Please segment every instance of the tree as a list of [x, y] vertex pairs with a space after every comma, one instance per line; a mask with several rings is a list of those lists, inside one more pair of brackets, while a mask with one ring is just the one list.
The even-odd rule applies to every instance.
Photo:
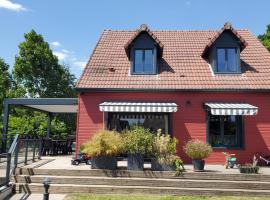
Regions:
[[2, 116], [3, 108], [3, 101], [8, 95], [11, 85], [11, 76], [8, 70], [9, 70], [9, 65], [5, 63], [3, 59], [0, 58], [0, 116]]
[[25, 88], [27, 96], [34, 97], [75, 97], [74, 85], [75, 87], [75, 76], [70, 73], [68, 67], [58, 64], [58, 60], [50, 48], [48, 43], [44, 41], [43, 36], [38, 34], [33, 30], [24, 35], [25, 41], [19, 44], [19, 55], [15, 57], [15, 63], [14, 67], [13, 72], [15, 83]]
[[259, 35], [258, 37], [261, 41], [264, 46], [268, 49], [269, 52], [270, 50], [270, 24], [268, 25], [267, 26], [266, 34], [265, 32], [263, 35]]
[[[45, 98], [68, 97], [76, 97], [75, 88], [75, 76], [71, 74], [68, 66], [59, 64], [56, 56], [55, 56], [50, 48], [48, 43], [44, 40], [42, 35], [38, 34], [33, 30], [23, 36], [26, 40], [19, 44], [19, 53], [15, 58], [15, 64], [13, 69], [14, 85], [14, 92], [11, 94], [15, 97], [24, 97], [38, 97]], [[32, 134], [44, 135], [46, 133], [47, 119], [45, 114], [17, 108], [12, 111], [10, 119], [10, 124], [9, 129], [10, 133]], [[52, 130], [54, 134], [75, 131], [76, 120], [75, 116], [65, 115], [55, 115], [55, 116], [52, 122]], [[24, 121], [25, 125], [21, 125]]]

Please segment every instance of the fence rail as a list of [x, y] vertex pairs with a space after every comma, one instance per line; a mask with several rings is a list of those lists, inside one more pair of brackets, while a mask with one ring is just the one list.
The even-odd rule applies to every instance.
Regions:
[[14, 141], [9, 145], [9, 151], [6, 153], [1, 153], [0, 156], [0, 186], [8, 185], [13, 174], [18, 164], [23, 164], [25, 165], [36, 160], [36, 159], [40, 159], [42, 146], [42, 139], [40, 138], [22, 138], [18, 136], [20, 135], [16, 135], [13, 139], [12, 141]]
[[5, 138], [5, 135], [1, 134], [0, 135], [0, 141], [1, 139], [0, 146], [0, 153], [4, 153], [8, 152], [8, 151], [10, 148], [16, 135], [7, 135]]

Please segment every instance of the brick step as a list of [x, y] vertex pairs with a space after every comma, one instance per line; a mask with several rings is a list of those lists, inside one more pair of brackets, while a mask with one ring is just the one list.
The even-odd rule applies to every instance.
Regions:
[[246, 181], [238, 181], [216, 180], [207, 180], [185, 179], [180, 178], [176, 179], [154, 178], [115, 177], [100, 177], [78, 176], [52, 176], [36, 175], [32, 176], [24, 175], [18, 175], [14, 178], [14, 182], [21, 183], [42, 183], [46, 176], [50, 178], [52, 184], [60, 184], [67, 185], [65, 184], [86, 185], [100, 185], [123, 186], [143, 186], [164, 187], [187, 188], [213, 188], [217, 187], [223, 189], [247, 189], [266, 190], [270, 190], [270, 182]]
[[148, 170], [142, 171], [114, 170], [116, 171], [108, 170], [74, 170], [52, 169], [28, 168], [17, 168], [15, 172], [16, 175], [34, 175], [57, 176], [88, 176], [94, 177], [92, 176], [105, 177], [126, 177], [149, 178], [159, 178], [174, 179], [176, 178], [202, 180], [217, 180], [240, 181], [255, 181], [270, 182], [270, 175], [260, 174], [229, 174], [213, 172], [186, 172], [179, 176], [175, 176], [175, 172], [153, 171]]
[[[246, 196], [270, 196], [270, 190], [255, 190], [247, 189], [249, 190], [243, 189], [229, 189], [207, 188], [194, 188], [160, 187], [138, 186], [122, 186], [100, 185], [87, 185], [65, 184], [51, 184], [49, 192], [53, 194], [82, 193], [86, 193], [109, 194], [128, 194], [135, 193], [146, 194], [169, 195], [228, 195], [233, 196], [231, 195]], [[31, 193], [44, 193], [44, 188], [42, 184], [35, 183], [27, 184], [22, 184], [18, 183], [14, 185], [14, 189], [18, 192]]]

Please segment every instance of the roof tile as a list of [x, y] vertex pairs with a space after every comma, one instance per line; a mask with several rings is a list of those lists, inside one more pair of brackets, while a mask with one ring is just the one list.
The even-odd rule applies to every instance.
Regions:
[[[241, 53], [241, 66], [243, 73], [239, 75], [213, 75], [210, 67], [206, 60], [201, 57], [206, 45], [218, 35], [219, 31], [210, 30], [192, 31], [171, 30], [151, 31], [158, 39], [163, 46], [163, 55], [158, 64], [160, 71], [158, 75], [129, 75], [130, 64], [124, 48], [128, 42], [136, 33], [136, 31], [122, 31], [105, 30], [95, 48], [77, 84], [77, 88], [108, 89], [180, 89], [196, 90], [215, 89], [217, 90], [222, 89], [270, 89], [270, 54], [263, 46], [258, 39], [247, 30], [234, 30], [244, 42], [249, 44]], [[115, 72], [110, 72], [107, 68], [113, 68]]]

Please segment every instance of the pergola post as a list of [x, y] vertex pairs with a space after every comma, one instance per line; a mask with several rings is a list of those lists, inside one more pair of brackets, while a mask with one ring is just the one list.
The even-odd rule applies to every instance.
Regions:
[[7, 142], [8, 137], [7, 136], [8, 130], [9, 114], [9, 105], [7, 101], [4, 101], [4, 110], [3, 115], [4, 113], [3, 118], [3, 130], [2, 141], [2, 145], [1, 152], [4, 153], [6, 152]]
[[47, 129], [47, 133], [46, 137], [49, 138], [50, 138], [51, 132], [51, 127], [52, 113], [48, 112], [48, 116]]

